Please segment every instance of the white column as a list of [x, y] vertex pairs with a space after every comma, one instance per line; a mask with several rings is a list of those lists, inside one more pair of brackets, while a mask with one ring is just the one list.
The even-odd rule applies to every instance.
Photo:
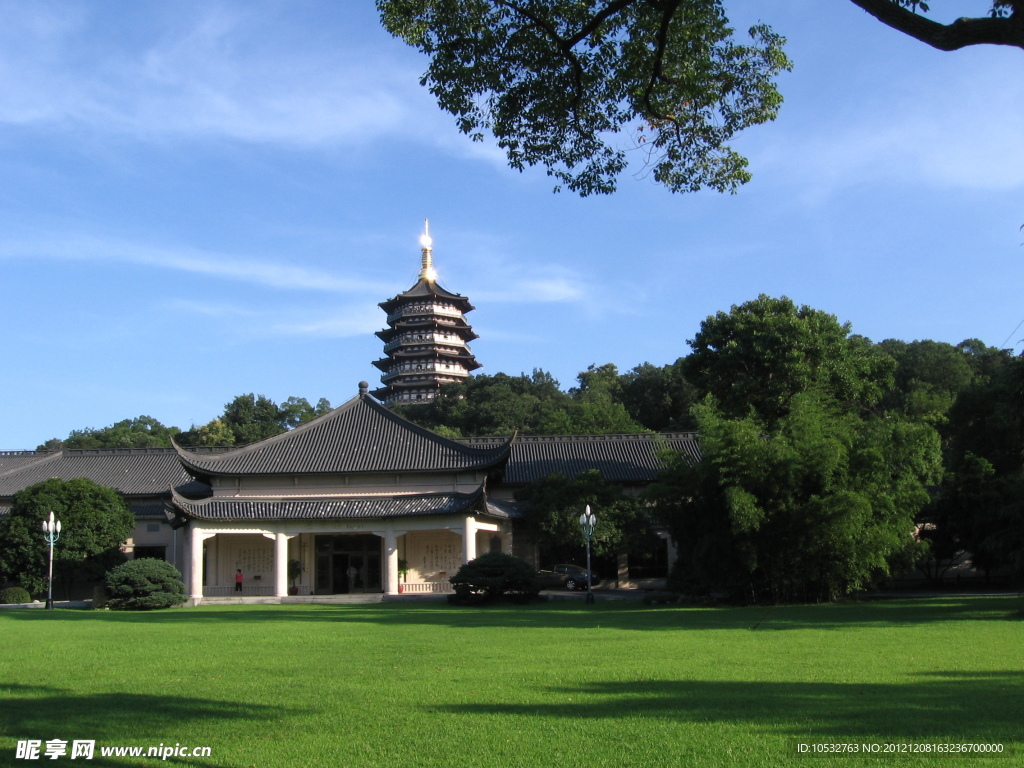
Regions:
[[476, 537], [477, 525], [476, 520], [472, 517], [466, 517], [464, 522], [463, 531], [462, 562], [466, 563], [476, 558]]
[[192, 527], [189, 532], [190, 545], [189, 550], [189, 597], [193, 599], [201, 599], [203, 595], [203, 542], [206, 537], [201, 530]]
[[390, 528], [385, 531], [384, 541], [385, 569], [385, 579], [384, 590], [387, 595], [394, 595], [398, 594], [399, 579], [398, 562], [399, 558], [397, 536], [396, 532]]
[[275, 596], [280, 597], [288, 596], [287, 586], [288, 539], [287, 534], [277, 531], [274, 541]]

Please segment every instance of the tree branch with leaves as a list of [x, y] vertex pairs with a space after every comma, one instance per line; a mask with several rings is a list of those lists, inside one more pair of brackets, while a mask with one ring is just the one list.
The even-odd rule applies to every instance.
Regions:
[[[643, 172], [676, 193], [704, 188], [733, 192], [750, 178], [746, 160], [728, 145], [739, 130], [776, 118], [782, 99], [773, 80], [791, 65], [783, 52], [783, 39], [764, 24], [750, 28], [750, 43], [739, 42], [724, 13], [721, 0], [617, 0], [583, 3], [572, 0], [377, 0], [384, 28], [431, 57], [422, 80], [444, 109], [456, 117], [458, 128], [478, 142], [490, 133], [516, 170], [539, 165], [562, 186], [583, 196], [613, 192], [628, 163], [627, 147], [638, 151]], [[624, 132], [631, 137], [626, 143], [614, 139]]]

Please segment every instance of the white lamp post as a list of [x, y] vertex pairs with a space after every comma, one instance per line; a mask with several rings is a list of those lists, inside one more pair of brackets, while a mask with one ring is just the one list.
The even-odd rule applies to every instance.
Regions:
[[50, 511], [48, 520], [44, 520], [42, 524], [45, 539], [49, 545], [48, 589], [47, 600], [45, 606], [46, 609], [53, 609], [52, 589], [53, 567], [53, 556], [54, 546], [60, 535], [61, 529], [61, 522], [55, 519], [54, 513]]
[[594, 597], [592, 592], [591, 573], [591, 538], [593, 534], [596, 521], [596, 515], [592, 513], [589, 505], [587, 505], [584, 514], [580, 516], [579, 521], [583, 531], [586, 540], [587, 556], [587, 590], [586, 603], [591, 605], [594, 601]]

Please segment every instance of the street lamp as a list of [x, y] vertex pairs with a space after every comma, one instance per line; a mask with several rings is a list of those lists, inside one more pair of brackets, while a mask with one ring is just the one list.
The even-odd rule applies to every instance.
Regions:
[[61, 522], [55, 519], [54, 513], [50, 511], [48, 520], [44, 520], [42, 524], [45, 539], [49, 545], [48, 591], [45, 609], [53, 609], [52, 589], [53, 567], [53, 552], [54, 546], [60, 535], [61, 529]]
[[592, 513], [589, 505], [586, 505], [585, 513], [580, 516], [579, 521], [583, 531], [586, 540], [587, 556], [587, 590], [586, 603], [591, 605], [594, 601], [594, 597], [592, 592], [591, 573], [591, 539], [593, 534], [597, 516]]

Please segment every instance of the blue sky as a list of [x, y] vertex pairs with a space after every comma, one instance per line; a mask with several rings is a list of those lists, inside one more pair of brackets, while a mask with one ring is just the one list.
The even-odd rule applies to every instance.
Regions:
[[[640, 176], [626, 176], [613, 196], [585, 199], [557, 193], [542, 170], [511, 171], [493, 147], [466, 140], [418, 84], [425, 60], [381, 29], [371, 0], [320, 0], [138, 3], [22, 2], [0, 1], [0, 261], [5, 354], [0, 383], [8, 414], [0, 431], [0, 448], [17, 449], [143, 414], [183, 428], [213, 419], [235, 395], [247, 392], [345, 402], [363, 378], [375, 383], [384, 313], [375, 305], [413, 285], [418, 268], [417, 236], [429, 216], [441, 284], [472, 299], [476, 354], [486, 373], [548, 370], [567, 388], [588, 364], [666, 364], [685, 354], [703, 318], [764, 292], [828, 311], [874, 340], [928, 338], [956, 343], [967, 337], [1021, 350], [1024, 196], [1024, 51], [987, 47], [945, 55], [888, 29], [845, 0], [725, 3], [739, 29], [762, 19], [787, 38], [794, 69], [779, 82], [786, 100], [777, 122], [748, 130], [735, 145], [749, 157], [754, 179], [736, 195], [673, 195]], [[959, 15], [986, 7], [984, 2], [956, 3]]]

